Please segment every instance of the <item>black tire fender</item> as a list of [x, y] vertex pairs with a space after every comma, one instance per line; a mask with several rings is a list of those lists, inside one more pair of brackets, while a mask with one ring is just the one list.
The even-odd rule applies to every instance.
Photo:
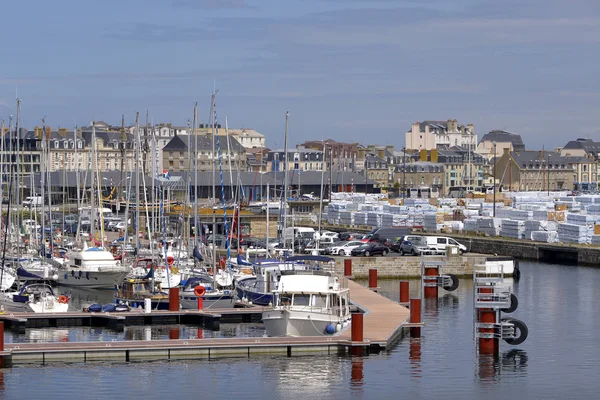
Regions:
[[514, 318], [503, 319], [504, 322], [509, 322], [513, 324], [515, 329], [515, 338], [509, 339], [505, 339], [505, 342], [511, 345], [518, 345], [523, 343], [527, 339], [528, 335], [528, 328], [526, 324], [522, 321]]
[[452, 282], [450, 285], [442, 287], [446, 290], [449, 291], [455, 291], [459, 286], [459, 279], [456, 275], [452, 274], [447, 274], [447, 276], [449, 276], [451, 278]]
[[501, 309], [502, 312], [507, 313], [511, 313], [517, 310], [519, 304], [517, 296], [515, 294], [511, 293], [510, 298], [510, 306], [507, 308]]

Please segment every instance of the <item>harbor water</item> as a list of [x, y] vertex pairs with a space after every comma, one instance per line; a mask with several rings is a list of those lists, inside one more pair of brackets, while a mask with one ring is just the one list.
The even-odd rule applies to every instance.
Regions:
[[[9, 399], [42, 397], [46, 399], [105, 398], [194, 398], [221, 398], [228, 397], [250, 399], [281, 398], [297, 399], [350, 398], [394, 399], [401, 398], [519, 399], [596, 398], [600, 389], [598, 377], [600, 318], [600, 307], [596, 302], [600, 296], [600, 269], [527, 262], [520, 262], [522, 279], [513, 285], [520, 306], [512, 315], [529, 325], [529, 338], [517, 347], [501, 342], [499, 357], [478, 356], [473, 335], [473, 286], [471, 280], [461, 280], [459, 289], [451, 294], [440, 290], [440, 299], [424, 302], [424, 327], [420, 339], [403, 338], [388, 350], [363, 356], [325, 356], [228, 358], [212, 360], [117, 364], [107, 363], [32, 365], [0, 370], [0, 397]], [[164, 338], [171, 326], [157, 327], [147, 336], [145, 327], [119, 333], [96, 333], [79, 328], [62, 332], [71, 340], [100, 340]], [[225, 337], [233, 335], [262, 336], [261, 324], [221, 324], [221, 332], [210, 337]], [[380, 294], [398, 300], [398, 280], [379, 280]], [[86, 293], [73, 290], [73, 298], [85, 304], [95, 292]], [[419, 281], [411, 281], [411, 297], [420, 295]], [[13, 337], [7, 332], [7, 341], [30, 341], [26, 334]], [[194, 334], [194, 327], [183, 327], [181, 337]], [[38, 334], [37, 340], [56, 340], [49, 333], [45, 339]]]

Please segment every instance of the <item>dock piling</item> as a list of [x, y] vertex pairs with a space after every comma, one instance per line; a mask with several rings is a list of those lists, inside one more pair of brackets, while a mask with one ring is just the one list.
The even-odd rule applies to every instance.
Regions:
[[[496, 354], [499, 350], [499, 339], [494, 336], [495, 329], [492, 327], [488, 328], [480, 328], [479, 331], [484, 337], [479, 336], [479, 354]], [[495, 324], [499, 321], [496, 320], [496, 311], [492, 308], [482, 308], [478, 310], [478, 315], [479, 323], [488, 324]], [[493, 296], [494, 289], [490, 287], [491, 288], [480, 288], [478, 293], [488, 293]]]
[[199, 296], [197, 300], [197, 304], [198, 310], [203, 310], [203, 301], [202, 297]]
[[[411, 324], [421, 324], [422, 320], [421, 319], [421, 298], [414, 298], [410, 300], [410, 320], [409, 318]], [[418, 326], [410, 328], [410, 333], [411, 337], [420, 337], [421, 332], [421, 328]]]
[[350, 258], [344, 260], [344, 275], [345, 277], [349, 277], [352, 276], [352, 259], [348, 259]]
[[175, 287], [176, 288], [169, 288], [169, 311], [178, 311], [180, 310], [179, 303], [179, 288]]
[[378, 278], [377, 273], [377, 269], [369, 269], [369, 289], [376, 290], [378, 287], [378, 281], [377, 283]]
[[[430, 283], [431, 278], [424, 278], [428, 284], [424, 288], [424, 298], [438, 298], [438, 287], [436, 282]], [[433, 267], [425, 267], [424, 272], [425, 277], [437, 277], [439, 274], [439, 268]]]
[[351, 338], [352, 342], [361, 342], [364, 340], [363, 331], [363, 314], [356, 312], [351, 314], [352, 315], [351, 326]]
[[409, 282], [407, 281], [400, 281], [399, 286], [399, 301], [401, 304], [405, 304], [409, 303]]
[[0, 352], [3, 352], [4, 350], [4, 322], [2, 321], [0, 321]]

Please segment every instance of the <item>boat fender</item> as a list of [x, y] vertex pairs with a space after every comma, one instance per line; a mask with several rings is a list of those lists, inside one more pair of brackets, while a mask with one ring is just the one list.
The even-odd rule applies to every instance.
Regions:
[[79, 274], [79, 278], [83, 277], [82, 276], [82, 272], [80, 269]]
[[199, 285], [194, 288], [194, 294], [199, 297], [202, 297], [206, 292], [206, 290], [204, 286]]
[[518, 260], [514, 260], [514, 264], [513, 279], [516, 283], [517, 282], [520, 280], [521, 273], [520, 272], [519, 262]]
[[528, 328], [526, 324], [522, 321], [514, 318], [503, 319], [504, 322], [509, 322], [514, 325], [515, 333], [515, 337], [510, 339], [505, 339], [505, 342], [511, 345], [518, 345], [523, 343], [527, 339], [528, 335]]
[[86, 279], [89, 280], [89, 272], [86, 272]]
[[65, 271], [64, 278], [66, 281], [68, 279], [68, 275]]
[[452, 282], [450, 285], [446, 286], [444, 286], [444, 289], [448, 291], [454, 291], [458, 288], [459, 284], [459, 280], [457, 276], [453, 274], [449, 274], [447, 275], [451, 278]]
[[171, 269], [171, 273], [174, 274], [178, 274], [178, 268], [176, 267], [172, 267]]
[[73, 276], [75, 276], [75, 271], [73, 270], [71, 270], [71, 276], [75, 277]]
[[60, 297], [59, 295], [58, 301], [59, 303], [64, 304], [68, 303], [68, 299], [65, 295], [61, 295]]
[[335, 325], [331, 323], [327, 325], [326, 329], [326, 333], [329, 334], [334, 334], [336, 331]]
[[339, 322], [336, 324], [336, 332], [339, 332], [341, 330], [342, 326]]
[[519, 303], [518, 304], [518, 299], [516, 295], [511, 293], [510, 296], [510, 306], [507, 308], [501, 309], [501, 311], [507, 313], [511, 313], [517, 310]]

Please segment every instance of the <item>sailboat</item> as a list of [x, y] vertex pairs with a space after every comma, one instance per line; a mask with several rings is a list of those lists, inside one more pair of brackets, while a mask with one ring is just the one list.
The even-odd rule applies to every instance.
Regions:
[[[58, 282], [60, 285], [93, 288], [113, 289], [115, 284], [121, 282], [128, 274], [131, 270], [131, 268], [119, 263], [110, 252], [104, 249], [103, 224], [100, 222], [101, 236], [100, 234], [101, 244], [99, 247], [93, 243], [90, 247], [87, 242], [84, 242], [83, 247], [80, 251], [71, 251], [67, 253], [65, 262], [58, 271]], [[92, 120], [92, 135], [91, 152], [92, 174], [94, 177], [92, 180], [92, 190], [90, 191], [91, 203], [91, 237], [94, 241], [94, 231], [98, 216], [97, 207], [100, 207], [101, 199], [96, 165], [95, 142], [95, 122]], [[98, 204], [96, 204], [96, 188], [94, 188], [94, 178], [96, 178], [96, 185], [98, 189]]]

